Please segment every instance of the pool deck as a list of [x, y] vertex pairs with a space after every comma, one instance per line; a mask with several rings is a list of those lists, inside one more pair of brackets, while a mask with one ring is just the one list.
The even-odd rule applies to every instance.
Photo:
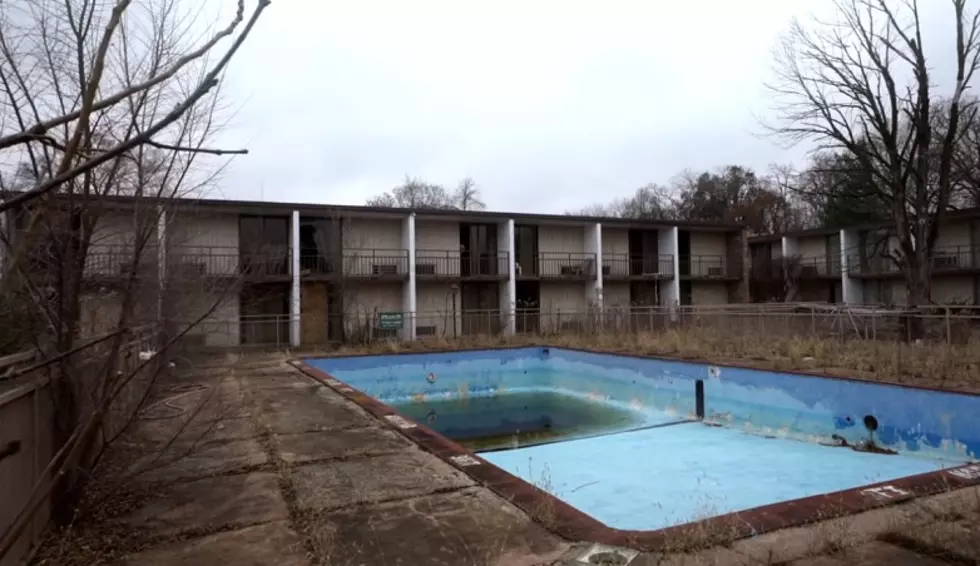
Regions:
[[[94, 562], [93, 555], [108, 564], [155, 566], [199, 566], [215, 564], [298, 566], [303, 565], [434, 565], [471, 566], [573, 565], [591, 544], [562, 538], [464, 473], [431, 454], [336, 391], [293, 368], [283, 356], [252, 356], [179, 368], [172, 382], [180, 386], [199, 385], [200, 389], [173, 399], [170, 405], [206, 404], [185, 429], [201, 438], [167, 445], [163, 431], [175, 425], [164, 420], [142, 421], [138, 446], [151, 447], [130, 490], [142, 495], [126, 499], [125, 511], [79, 531], [86, 550], [76, 556], [78, 564]], [[690, 554], [640, 553], [629, 565], [792, 564], [803, 566], [850, 564], [965, 564], [980, 558], [980, 491], [973, 487], [802, 527], [785, 529]]]

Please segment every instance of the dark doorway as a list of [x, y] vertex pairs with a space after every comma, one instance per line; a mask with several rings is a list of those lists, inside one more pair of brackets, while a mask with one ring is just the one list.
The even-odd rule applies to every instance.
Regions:
[[462, 329], [463, 335], [490, 334], [495, 334], [500, 331], [499, 287], [497, 283], [465, 283], [461, 284]]
[[518, 281], [516, 284], [516, 331], [520, 333], [536, 333], [539, 327], [540, 303], [540, 283], [536, 281]]
[[257, 275], [285, 275], [289, 273], [290, 222], [287, 216], [243, 216], [239, 220], [239, 245], [238, 256], [243, 271]]
[[460, 228], [460, 272], [463, 277], [474, 276], [486, 276], [497, 275], [497, 226], [493, 224], [479, 224], [461, 223]]
[[300, 224], [300, 261], [301, 269], [312, 274], [331, 274], [337, 271], [342, 253], [340, 221], [321, 218], [302, 218]]
[[690, 231], [680, 230], [678, 232], [678, 245], [679, 267], [680, 275], [685, 276], [691, 276], [691, 250]]
[[538, 250], [538, 230], [536, 226], [518, 225], [515, 228], [515, 257], [517, 276], [524, 276], [533, 277], [538, 275], [538, 264], [537, 260]]
[[289, 295], [290, 289], [288, 284], [278, 283], [246, 285], [240, 293], [240, 337], [242, 345], [269, 344], [287, 344], [289, 339], [288, 329]]
[[628, 234], [630, 263], [629, 264], [629, 276], [655, 275], [659, 273], [659, 233], [655, 230], [630, 229]]

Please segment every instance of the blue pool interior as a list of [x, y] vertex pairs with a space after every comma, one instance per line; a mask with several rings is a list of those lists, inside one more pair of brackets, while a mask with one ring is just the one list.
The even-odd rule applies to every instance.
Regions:
[[[980, 397], [870, 383], [548, 348], [317, 359], [307, 362], [467, 446], [492, 463], [544, 489], [609, 526], [622, 529], [656, 529], [714, 515], [925, 473], [975, 459], [980, 450]], [[863, 421], [870, 415], [878, 421], [874, 442], [898, 454], [875, 454], [827, 445], [845, 440], [854, 445], [870, 438]], [[705, 421], [695, 420], [695, 380], [704, 381]]]

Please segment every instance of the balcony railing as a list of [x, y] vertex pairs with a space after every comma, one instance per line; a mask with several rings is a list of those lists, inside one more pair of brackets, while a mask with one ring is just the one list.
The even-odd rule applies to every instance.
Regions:
[[462, 252], [457, 250], [438, 250], [425, 249], [416, 251], [415, 268], [417, 278], [428, 278], [432, 279], [447, 278], [500, 278], [509, 276], [509, 255], [506, 251], [483, 253]]
[[839, 258], [822, 256], [812, 256], [814, 257], [794, 258], [788, 260], [790, 266], [796, 266], [794, 270], [799, 278], [805, 279], [808, 278], [831, 277], [840, 276], [841, 272], [840, 262]]
[[741, 277], [738, 266], [733, 264], [724, 255], [692, 255], [692, 256], [680, 256], [680, 274], [685, 277], [714, 279], [717, 278], [736, 278]]
[[596, 277], [596, 255], [589, 253], [542, 252], [531, 258], [518, 258], [517, 264], [517, 277], [551, 279], [588, 279]]
[[408, 250], [402, 249], [343, 249], [342, 272], [345, 277], [358, 278], [403, 278], [408, 276], [408, 269], [409, 259]]
[[655, 278], [674, 277], [674, 259], [672, 255], [644, 255], [620, 253], [603, 253], [602, 262], [603, 278]]
[[125, 277], [134, 272], [139, 276], [156, 275], [159, 261], [158, 247], [154, 245], [146, 245], [140, 250], [138, 255], [135, 247], [130, 245], [100, 245], [90, 245], [85, 258], [84, 277]]
[[282, 277], [290, 275], [290, 260], [291, 254], [288, 246], [269, 246], [254, 250], [241, 250], [237, 247], [225, 246], [177, 246], [170, 248], [167, 254], [167, 271], [169, 275], [181, 278], [205, 277], [235, 277], [242, 276], [250, 278]]
[[[930, 268], [933, 273], [951, 273], [976, 270], [980, 269], [980, 248], [966, 245], [960, 246], [947, 246], [934, 248]], [[891, 275], [901, 273], [901, 268], [892, 258], [877, 254], [867, 257], [862, 262], [860, 254], [847, 254], [846, 259], [848, 273], [852, 275]]]

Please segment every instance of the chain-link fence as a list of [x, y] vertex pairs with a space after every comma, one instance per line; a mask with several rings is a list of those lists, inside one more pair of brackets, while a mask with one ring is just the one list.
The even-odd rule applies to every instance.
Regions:
[[[859, 341], [963, 345], [980, 342], [980, 308], [957, 306], [937, 306], [908, 310], [901, 310], [873, 307], [851, 307], [803, 303], [797, 304], [748, 304], [668, 308], [664, 307], [610, 307], [602, 309], [520, 309], [511, 314], [496, 309], [406, 312], [383, 310], [354, 312], [341, 316], [300, 317], [298, 321], [301, 346], [323, 346], [406, 340], [413, 324], [416, 339], [459, 339], [467, 337], [511, 335], [540, 337], [622, 335], [676, 331], [711, 332], [730, 336], [732, 340], [763, 337], [830, 340], [842, 342]], [[290, 315], [261, 315], [229, 320], [207, 320], [190, 329], [183, 340], [184, 345], [194, 348], [288, 348], [290, 344]]]

